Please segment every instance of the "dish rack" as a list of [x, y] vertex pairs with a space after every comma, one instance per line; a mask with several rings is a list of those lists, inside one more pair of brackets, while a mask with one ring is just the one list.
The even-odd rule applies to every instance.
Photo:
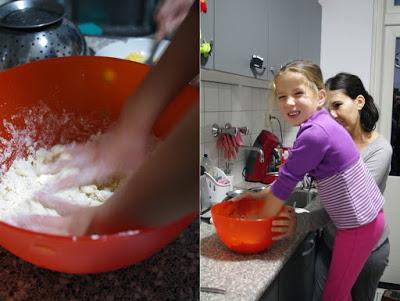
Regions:
[[225, 199], [227, 192], [233, 190], [233, 184], [224, 172], [220, 169], [216, 167], [212, 167], [212, 175], [206, 172], [200, 177], [201, 197], [201, 205], [202, 209], [203, 209], [220, 202]]

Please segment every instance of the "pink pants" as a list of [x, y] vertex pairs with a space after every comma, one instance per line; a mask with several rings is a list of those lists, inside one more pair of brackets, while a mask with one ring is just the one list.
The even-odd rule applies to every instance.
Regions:
[[368, 224], [352, 229], [337, 230], [332, 254], [332, 258], [323, 292], [323, 301], [351, 301], [351, 290], [357, 278], [372, 250], [383, 233], [384, 227], [384, 214], [382, 210], [373, 221]]

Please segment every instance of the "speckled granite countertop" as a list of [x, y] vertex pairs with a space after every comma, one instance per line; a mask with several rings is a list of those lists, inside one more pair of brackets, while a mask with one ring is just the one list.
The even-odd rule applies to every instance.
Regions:
[[[216, 234], [214, 226], [203, 222], [200, 225], [200, 287], [207, 287], [218, 288], [226, 290], [226, 294], [219, 294], [204, 292], [200, 292], [200, 299], [213, 301], [222, 300], [226, 301], [235, 300], [241, 300], [245, 301], [258, 300], [268, 288], [293, 253], [306, 236], [306, 234], [301, 234], [291, 239], [287, 239], [276, 242], [270, 249], [258, 254], [249, 255], [236, 253], [225, 247]], [[246, 189], [258, 186], [270, 186], [260, 183], [241, 182], [235, 185], [235, 188], [242, 188]]]
[[239, 254], [229, 250], [219, 239], [216, 233], [213, 225], [202, 222], [200, 226], [200, 286], [218, 288], [226, 290], [226, 294], [220, 294], [200, 292], [200, 299], [213, 301], [222, 300], [236, 300], [258, 300], [273, 281], [302, 240], [305, 238], [305, 234], [297, 237], [276, 242], [269, 250], [256, 254]]
[[0, 247], [0, 277], [1, 281], [0, 290], [0, 301], [38, 300], [42, 301], [85, 300], [153, 300], [157, 301], [168, 300], [199, 300], [199, 223], [197, 218], [177, 239], [154, 256], [135, 265], [112, 272], [89, 275], [72, 275], [54, 272], [39, 268], [18, 258], [4, 249]]

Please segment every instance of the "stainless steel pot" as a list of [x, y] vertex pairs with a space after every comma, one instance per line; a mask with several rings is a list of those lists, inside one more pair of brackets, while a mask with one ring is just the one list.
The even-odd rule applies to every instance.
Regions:
[[64, 17], [64, 10], [63, 6], [54, 1], [46, 0], [25, 0], [10, 2], [0, 6], [0, 71], [17, 65], [46, 58], [89, 54], [85, 40], [75, 25]]

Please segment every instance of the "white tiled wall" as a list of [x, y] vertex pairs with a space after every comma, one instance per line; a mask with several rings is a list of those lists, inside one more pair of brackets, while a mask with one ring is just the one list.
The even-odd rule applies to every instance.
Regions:
[[[201, 147], [200, 154], [207, 153], [213, 163], [217, 165], [224, 170], [226, 165], [226, 161], [223, 156], [222, 152], [218, 152], [216, 143], [217, 139], [212, 136], [211, 131], [211, 127], [215, 123], [222, 127], [228, 122], [237, 127], [246, 126], [249, 128], [250, 134], [243, 137], [244, 145], [253, 145], [253, 143], [262, 129], [272, 130], [280, 139], [280, 133], [278, 123], [276, 120], [269, 121], [269, 114], [276, 116], [281, 120], [284, 144], [286, 146], [291, 146], [294, 140], [297, 130], [287, 125], [280, 116], [274, 101], [270, 99], [270, 90], [234, 84], [225, 84], [207, 81], [201, 81], [201, 103], [200, 112], [201, 139], [200, 143]], [[238, 157], [232, 162], [231, 169], [234, 176], [234, 185], [243, 181], [241, 174], [244, 167], [247, 151], [241, 150]]]

